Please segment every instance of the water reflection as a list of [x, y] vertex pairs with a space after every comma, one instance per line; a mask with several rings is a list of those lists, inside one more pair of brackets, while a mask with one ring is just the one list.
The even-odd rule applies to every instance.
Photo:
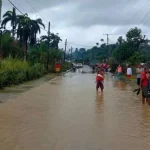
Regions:
[[96, 92], [96, 113], [99, 113], [103, 111], [103, 103], [104, 105], [103, 101], [104, 97], [104, 93], [98, 92]]
[[126, 90], [127, 86], [127, 84], [121, 81], [115, 81], [114, 83], [114, 87], [116, 87], [121, 90]]
[[149, 129], [150, 131], [150, 110], [149, 106], [142, 106], [142, 112], [141, 116], [142, 116], [141, 124], [143, 129]]

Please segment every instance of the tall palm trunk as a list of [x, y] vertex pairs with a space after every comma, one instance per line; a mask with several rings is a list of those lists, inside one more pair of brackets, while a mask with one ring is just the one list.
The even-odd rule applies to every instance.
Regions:
[[0, 40], [0, 62], [2, 60], [3, 56], [3, 52], [2, 39], [2, 32], [1, 34], [0, 37], [1, 35]]
[[13, 26], [12, 33], [13, 38], [15, 38], [15, 26]]
[[28, 44], [27, 40], [26, 39], [25, 46], [24, 57], [24, 61], [27, 61], [27, 56]]
[[0, 24], [1, 22], [1, 18], [2, 6], [2, 0], [0, 0]]

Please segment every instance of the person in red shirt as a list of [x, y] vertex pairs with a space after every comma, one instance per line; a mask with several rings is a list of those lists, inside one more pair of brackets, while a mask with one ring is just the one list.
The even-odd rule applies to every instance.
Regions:
[[119, 65], [116, 70], [117, 74], [117, 78], [119, 81], [122, 73], [122, 69], [121, 65]]
[[97, 73], [96, 80], [96, 84], [97, 82], [96, 87], [97, 93], [99, 88], [100, 88], [102, 93], [104, 88], [103, 82], [104, 80], [104, 74], [102, 70], [100, 69], [99, 68]]
[[140, 86], [142, 90], [142, 101], [144, 105], [145, 103], [145, 99], [147, 101], [150, 106], [150, 97], [148, 93], [148, 81], [147, 72], [147, 68], [144, 68], [143, 73], [142, 71], [141, 77]]

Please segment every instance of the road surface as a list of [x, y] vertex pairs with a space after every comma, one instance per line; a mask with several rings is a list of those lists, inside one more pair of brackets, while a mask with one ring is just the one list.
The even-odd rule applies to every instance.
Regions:
[[3, 150], [128, 150], [150, 150], [150, 107], [146, 105], [142, 106], [139, 96], [132, 92], [134, 86], [130, 83], [126, 84], [122, 82], [118, 82], [108, 75], [106, 76], [104, 93], [96, 93], [95, 84], [95, 75], [90, 73], [86, 73], [87, 67], [86, 67], [83, 74], [80, 70], [75, 73], [68, 73], [62, 77], [58, 77], [30, 90], [18, 95], [17, 97], [10, 99], [7, 102], [0, 104], [0, 149]]

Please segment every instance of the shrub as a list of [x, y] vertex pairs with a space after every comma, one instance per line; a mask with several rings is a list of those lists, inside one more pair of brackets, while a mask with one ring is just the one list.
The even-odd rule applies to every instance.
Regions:
[[16, 59], [14, 59], [10, 57], [1, 62], [0, 73], [0, 87], [2, 87], [13, 84], [18, 84], [23, 82], [26, 81], [38, 78], [45, 74], [46, 72], [45, 68], [40, 64], [30, 65], [29, 63], [22, 60]]
[[64, 72], [70, 69], [71, 69], [71, 63], [66, 63], [62, 64], [61, 68], [61, 72]]

